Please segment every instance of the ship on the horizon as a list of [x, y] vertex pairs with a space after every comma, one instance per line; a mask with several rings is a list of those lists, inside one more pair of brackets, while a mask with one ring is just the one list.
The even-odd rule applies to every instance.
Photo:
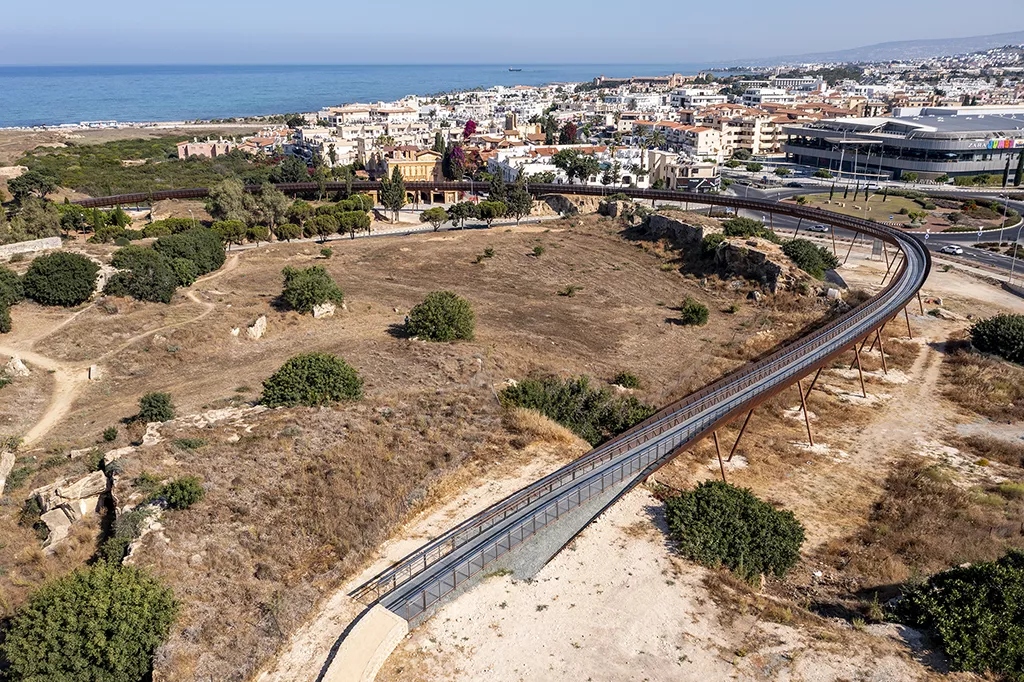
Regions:
[[520, 72], [524, 69], [521, 68], [509, 67], [508, 71], [511, 72]]

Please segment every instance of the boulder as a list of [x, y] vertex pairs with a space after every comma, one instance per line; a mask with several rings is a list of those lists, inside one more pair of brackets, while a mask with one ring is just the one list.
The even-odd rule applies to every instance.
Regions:
[[239, 336], [240, 332], [240, 328], [232, 328], [230, 334], [231, 332], [231, 335], [236, 337]]
[[81, 500], [86, 500], [100, 496], [108, 490], [108, 481], [104, 472], [96, 471], [73, 482], [63, 479], [37, 489], [31, 493], [38, 501], [42, 510], [46, 512], [66, 505], [69, 512], [73, 505]]
[[91, 365], [88, 370], [88, 379], [91, 381], [97, 381], [101, 379], [101, 371], [98, 365]]
[[772, 293], [776, 292], [786, 270], [779, 262], [775, 262], [765, 250], [766, 246], [758, 248], [726, 242], [720, 246], [715, 255], [716, 263], [731, 275], [737, 275], [765, 286]]
[[40, 519], [46, 526], [49, 532], [48, 536], [44, 542], [43, 547], [49, 549], [68, 536], [72, 524], [72, 520], [63, 509], [57, 508], [42, 514]]
[[12, 470], [15, 463], [15, 456], [13, 452], [2, 451], [0, 454], [0, 496], [2, 496], [5, 488], [7, 478]]
[[968, 319], [964, 316], [940, 307], [931, 312], [932, 314], [939, 319], [950, 321], [965, 321]]
[[764, 299], [764, 295], [758, 290], [753, 290], [748, 294], [747, 298], [755, 302], [760, 302]]
[[647, 230], [650, 236], [656, 239], [667, 238], [673, 242], [682, 246], [694, 248], [700, 247], [702, 241], [706, 235], [722, 230], [697, 224], [689, 224], [675, 218], [660, 214], [654, 214], [648, 217]]
[[615, 218], [622, 214], [624, 209], [623, 202], [619, 201], [603, 201], [599, 204], [598, 211], [599, 215]]
[[15, 356], [5, 365], [5, 371], [7, 375], [14, 377], [24, 377], [30, 375], [30, 371], [19, 357]]
[[825, 294], [827, 299], [832, 300], [842, 300], [842, 294], [840, 290], [835, 288], [828, 288]]
[[336, 305], [332, 302], [328, 301], [322, 304], [314, 306], [313, 311], [313, 318], [318, 319], [333, 316], [336, 310]]
[[247, 338], [254, 340], [258, 340], [262, 338], [266, 332], [267, 326], [267, 319], [265, 315], [262, 315], [254, 321], [247, 329]]

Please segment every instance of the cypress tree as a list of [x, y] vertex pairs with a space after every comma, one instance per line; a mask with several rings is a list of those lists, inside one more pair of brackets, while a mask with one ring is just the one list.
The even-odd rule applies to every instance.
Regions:
[[1024, 179], [1024, 149], [1022, 149], [1018, 156], [1018, 162], [1015, 176], [1014, 185], [1015, 186], [1019, 187]]
[[1002, 188], [1006, 188], [1008, 184], [1009, 180], [1010, 164], [1010, 159], [1011, 158], [1007, 157], [1002, 179]]

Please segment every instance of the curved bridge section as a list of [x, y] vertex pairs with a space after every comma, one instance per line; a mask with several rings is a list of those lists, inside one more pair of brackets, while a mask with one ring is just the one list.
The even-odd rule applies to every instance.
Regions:
[[[526, 545], [547, 561], [604, 510], [664, 464], [718, 428], [806, 376], [826, 366], [901, 312], [916, 295], [931, 269], [930, 253], [916, 237], [883, 225], [825, 211], [768, 201], [671, 191], [618, 188], [614, 191], [636, 198], [745, 209], [783, 214], [850, 230], [895, 246], [903, 257], [889, 284], [870, 300], [818, 330], [759, 361], [747, 365], [667, 407], [634, 428], [484, 510], [433, 540], [357, 588], [351, 595], [368, 603], [379, 603], [412, 623], [419, 622], [443, 601], [474, 583], [482, 575], [504, 565]], [[83, 200], [84, 206], [106, 206], [173, 198], [199, 198], [207, 195], [205, 188]], [[532, 194], [608, 195], [607, 187], [530, 184]], [[465, 192], [487, 189], [478, 182], [407, 183], [407, 190], [449, 190]], [[318, 191], [315, 183], [279, 184], [279, 189], [291, 193]], [[376, 190], [379, 183], [355, 182], [353, 190]], [[338, 191], [344, 185], [329, 182], [325, 191]]]

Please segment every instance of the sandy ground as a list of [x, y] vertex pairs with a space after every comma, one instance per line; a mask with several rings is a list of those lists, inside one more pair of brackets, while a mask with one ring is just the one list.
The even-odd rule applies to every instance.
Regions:
[[799, 629], [748, 616], [735, 618], [715, 602], [704, 582], [709, 572], [679, 560], [666, 553], [659, 503], [644, 489], [629, 494], [529, 582], [494, 576], [444, 609], [408, 638], [377, 677], [382, 682], [418, 680], [717, 680], [911, 680], [923, 678], [922, 669], [893, 642], [848, 631], [837, 631], [832, 642], [815, 639]]

